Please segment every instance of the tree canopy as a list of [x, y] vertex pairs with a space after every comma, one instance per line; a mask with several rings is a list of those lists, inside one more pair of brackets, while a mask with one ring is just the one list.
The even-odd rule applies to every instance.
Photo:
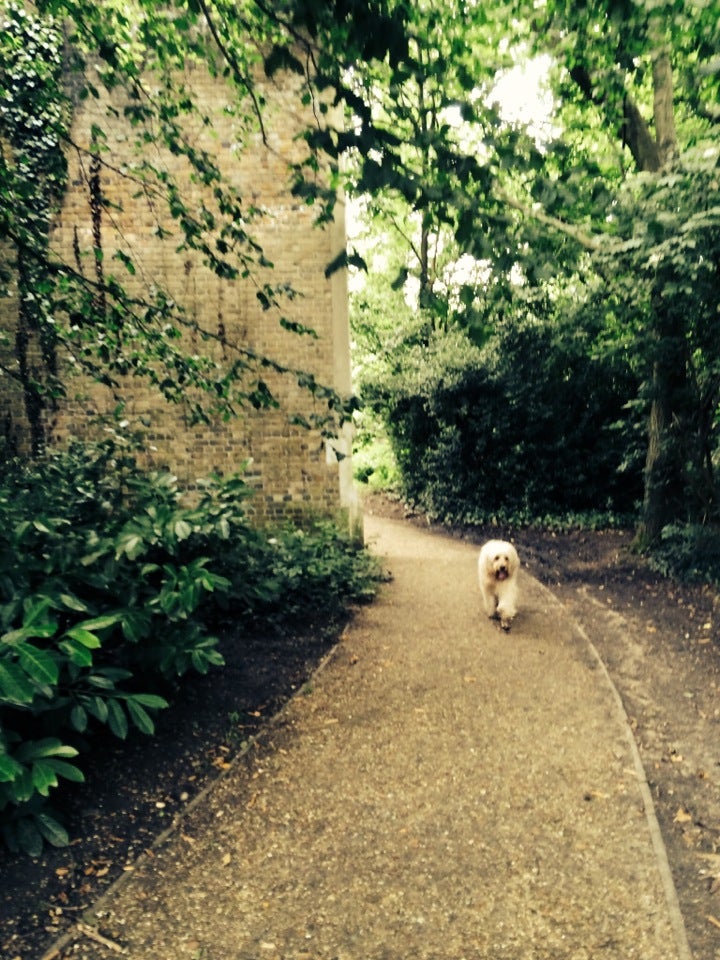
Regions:
[[[6, 144], [0, 169], [1, 220], [27, 282], [41, 293], [24, 301], [25, 321], [43, 331], [52, 383], [54, 340], [71, 336], [51, 323], [51, 305], [61, 299], [68, 315], [104, 310], [102, 351], [85, 339], [81, 353], [98, 377], [111, 377], [122, 351], [121, 314], [131, 312], [147, 343], [143, 372], [151, 375], [159, 359], [170, 374], [159, 381], [171, 398], [184, 377], [206, 386], [214, 408], [228, 414], [237, 403], [266, 401], [257, 388], [260, 359], [240, 349], [230, 370], [185, 357], [165, 332], [183, 327], [182, 313], [159, 292], [151, 302], [129, 303], [120, 286], [107, 281], [98, 258], [94, 278], [82, 278], [47, 254], [47, 222], [63, 188], [63, 151], [68, 149], [68, 67], [75, 68], [73, 97], [96, 97], [99, 85], [124, 88], [130, 105], [125, 116], [139, 142], [156, 139], [184, 156], [215, 199], [197, 216], [151, 163], [144, 167], [145, 184], [167, 203], [188, 247], [197, 250], [222, 277], [254, 272], [264, 255], [252, 237], [252, 206], [225, 184], [217, 164], [192, 141], [192, 122], [205, 120], [191, 89], [176, 84], [177, 68], [189, 59], [201, 61], [228, 83], [240, 128], [265, 135], [264, 101], [257, 76], [289, 71], [298, 81], [298, 96], [313, 108], [304, 157], [290, 172], [294, 193], [328, 219], [341, 181], [395, 231], [408, 248], [391, 283], [399, 294], [412, 274], [419, 288], [418, 310], [437, 331], [457, 325], [479, 345], [528, 304], [568, 302], [552, 292], [573, 286], [601, 320], [587, 351], [624, 353], [637, 386], [621, 399], [646, 415], [643, 540], [653, 540], [666, 522], [715, 516], [720, 366], [717, 343], [720, 204], [718, 200], [720, 41], [716, 3], [705, 0], [665, 3], [616, 0], [485, 3], [389, 0], [339, 0], [335, 3], [181, 0], [163, 6], [147, 0], [42, 0], [33, 6], [6, 1], [0, 51], [0, 127]], [[506, 120], [493, 92], [499, 78], [521, 59], [546, 56], [555, 108], [544, 133]], [[259, 290], [289, 327], [293, 324], [280, 281]], [[448, 290], [448, 269], [462, 259], [480, 266]], [[88, 163], [103, 164], [103, 130], [98, 127]], [[361, 255], [352, 249], [328, 269], [363, 264]]]
[[[718, 515], [714, 468], [718, 453], [718, 140], [718, 17], [713, 5], [602, 4], [580, 5], [546, 3], [542, 5], [517, 4], [503, 8], [505, 39], [496, 49], [552, 58], [548, 79], [556, 100], [549, 133], [539, 138], [528, 128], [504, 122], [492, 99], [492, 81], [504, 64], [498, 56], [465, 87], [461, 140], [456, 126], [443, 129], [444, 144], [456, 139], [449, 155], [438, 149], [429, 165], [445, 204], [412, 206], [423, 210], [422, 231], [432, 221], [446, 253], [455, 245], [455, 258], [468, 253], [486, 265], [486, 274], [460, 297], [461, 304], [475, 309], [453, 309], [454, 318], [480, 343], [514, 316], [520, 316], [532, 301], [546, 315], [548, 301], [568, 312], [568, 301], [552, 293], [570, 285], [603, 322], [588, 349], [588, 361], [602, 352], [625, 355], [634, 377], [622, 377], [627, 408], [644, 409], [647, 423], [641, 542], [654, 541], [664, 525], [674, 521], [702, 521]], [[474, 149], [460, 193], [448, 189], [442, 157], [452, 156], [451, 173], [458, 168], [458, 148]], [[527, 357], [524, 377], [543, 382], [542, 367]], [[422, 280], [428, 275], [415, 243], [409, 260]], [[557, 411], [567, 419], [587, 406], [589, 397], [578, 395], [576, 411]], [[437, 280], [441, 311], [448, 309], [448, 296]], [[528, 450], [535, 439], [527, 423], [524, 435]], [[507, 31], [513, 16], [515, 41], [508, 41]], [[450, 82], [443, 90], [456, 92], [462, 84]], [[408, 223], [396, 209], [391, 222]], [[556, 331], [567, 325], [554, 320]], [[432, 310], [432, 295], [424, 303]]]

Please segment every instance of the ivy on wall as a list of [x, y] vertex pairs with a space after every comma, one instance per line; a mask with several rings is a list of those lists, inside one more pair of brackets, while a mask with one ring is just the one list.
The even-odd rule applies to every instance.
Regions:
[[21, 6], [9, 4], [0, 34], [3, 70], [0, 74], [0, 222], [12, 248], [8, 268], [0, 274], [0, 290], [6, 294], [14, 278], [17, 292], [17, 323], [14, 340], [15, 374], [19, 380], [30, 428], [32, 452], [37, 455], [44, 446], [42, 412], [60, 390], [57, 374], [57, 336], [53, 317], [54, 277], [47, 269], [51, 219], [63, 194], [67, 177], [67, 166], [61, 143], [67, 138], [68, 108], [62, 88], [62, 36], [52, 23], [32, 15]]

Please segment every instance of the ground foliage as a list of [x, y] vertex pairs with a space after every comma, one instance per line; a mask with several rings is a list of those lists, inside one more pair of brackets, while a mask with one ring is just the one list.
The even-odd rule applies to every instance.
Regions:
[[82, 782], [99, 730], [124, 740], [132, 729], [152, 736], [157, 712], [183, 695], [182, 679], [190, 672], [205, 674], [224, 665], [218, 645], [224, 622], [233, 620], [235, 643], [242, 644], [242, 630], [286, 628], [322, 613], [328, 624], [336, 623], [349, 605], [372, 596], [377, 571], [369, 557], [327, 520], [263, 531], [253, 526], [248, 514], [249, 489], [241, 477], [205, 480], [192, 502], [183, 497], [172, 474], [140, 471], [128, 446], [112, 438], [96, 445], [77, 445], [6, 473], [0, 487], [0, 824], [4, 841], [13, 850], [38, 855], [45, 841], [62, 847], [70, 838], [48, 802], [61, 781]]

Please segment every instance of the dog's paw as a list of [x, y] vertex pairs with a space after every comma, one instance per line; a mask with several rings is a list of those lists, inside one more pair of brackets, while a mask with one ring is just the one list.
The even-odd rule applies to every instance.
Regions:
[[501, 629], [506, 632], [509, 632], [511, 628], [511, 620], [501, 619], [500, 624]]

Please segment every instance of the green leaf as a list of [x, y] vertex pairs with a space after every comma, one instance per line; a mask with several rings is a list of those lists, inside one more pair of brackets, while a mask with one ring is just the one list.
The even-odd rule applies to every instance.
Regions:
[[138, 558], [145, 550], [145, 543], [142, 538], [137, 534], [129, 533], [121, 536], [117, 545], [115, 555], [116, 559], [120, 559], [124, 553], [131, 561]]
[[0, 663], [0, 700], [19, 705], [32, 703], [35, 695], [35, 689], [29, 681], [25, 673], [18, 664], [9, 663]]
[[71, 638], [85, 647], [89, 649], [99, 649], [101, 646], [101, 640], [93, 633], [81, 626], [76, 626], [66, 632], [66, 636]]
[[102, 630], [119, 623], [123, 620], [123, 614], [120, 610], [113, 613], [100, 616], [83, 621], [76, 626], [83, 628], [88, 631], [97, 631]]
[[64, 593], [59, 596], [60, 600], [66, 608], [78, 612], [87, 612], [88, 608], [86, 604], [78, 598], [71, 594]]
[[140, 693], [132, 695], [132, 699], [137, 703], [141, 704], [145, 707], [152, 709], [163, 709], [169, 706], [168, 701], [162, 697], [154, 694], [147, 694]]
[[6, 754], [0, 754], [0, 782], [6, 783], [15, 781], [23, 772], [23, 767], [12, 757]]
[[46, 841], [55, 847], [63, 847], [69, 845], [69, 837], [67, 831], [51, 816], [44, 812], [36, 815], [35, 822], [38, 830]]
[[187, 539], [192, 533], [192, 526], [186, 521], [181, 519], [176, 521], [174, 527], [175, 537], [180, 541]]
[[155, 730], [154, 722], [145, 709], [135, 699], [129, 698], [126, 702], [127, 709], [131, 719], [135, 726], [142, 732], [148, 735], [152, 735]]
[[59, 673], [58, 666], [54, 658], [48, 651], [39, 649], [28, 643], [17, 645], [16, 650], [21, 666], [30, 677], [38, 683], [53, 685], [57, 683]]
[[125, 739], [128, 732], [128, 723], [126, 715], [120, 704], [117, 700], [112, 700], [107, 701], [108, 713], [108, 724], [114, 735], [121, 739]]
[[71, 725], [77, 732], [84, 733], [87, 729], [89, 720], [87, 710], [79, 704], [76, 704], [71, 711]]
[[18, 843], [21, 850], [32, 857], [37, 857], [41, 855], [43, 846], [43, 838], [33, 819], [27, 818], [23, 818], [17, 822], [16, 833]]
[[46, 765], [54, 770], [56, 774], [70, 781], [78, 783], [84, 782], [85, 778], [83, 772], [77, 766], [58, 759], [52, 758], [44, 761]]
[[32, 783], [31, 768], [25, 767], [20, 775], [14, 780], [12, 790], [14, 802], [20, 804], [25, 803], [30, 800], [33, 794], [34, 790]]
[[57, 628], [55, 624], [50, 633], [45, 632], [51, 627], [51, 621], [46, 621], [38, 626], [37, 621], [46, 616], [48, 610], [51, 605], [51, 601], [48, 598], [44, 597], [37, 601], [33, 604], [29, 605], [25, 612], [23, 623], [23, 628], [25, 631], [41, 629], [43, 633], [27, 633], [28, 636], [50, 636]]
[[124, 614], [122, 622], [122, 630], [125, 637], [130, 643], [138, 643], [149, 635], [152, 616], [146, 609], [134, 610], [129, 608]]
[[40, 760], [32, 764], [32, 784], [35, 790], [42, 796], [47, 797], [51, 788], [57, 786], [57, 774], [48, 762]]
[[53, 620], [49, 620], [42, 623], [36, 623], [32, 621], [20, 628], [16, 629], [4, 634], [0, 637], [0, 641], [9, 645], [15, 645], [28, 638], [48, 638], [53, 636], [57, 631], [57, 622]]
[[72, 662], [78, 666], [83, 667], [91, 667], [93, 663], [92, 655], [86, 646], [71, 638], [61, 641], [58, 645], [59, 649], [66, 653]]
[[16, 752], [16, 757], [23, 761], [35, 760], [40, 758], [57, 757], [72, 758], [78, 756], [78, 750], [71, 746], [64, 744], [57, 738], [49, 737], [34, 741], [26, 741], [20, 746]]
[[84, 700], [87, 711], [101, 723], [107, 723], [109, 713], [107, 703], [102, 697], [96, 696]]

